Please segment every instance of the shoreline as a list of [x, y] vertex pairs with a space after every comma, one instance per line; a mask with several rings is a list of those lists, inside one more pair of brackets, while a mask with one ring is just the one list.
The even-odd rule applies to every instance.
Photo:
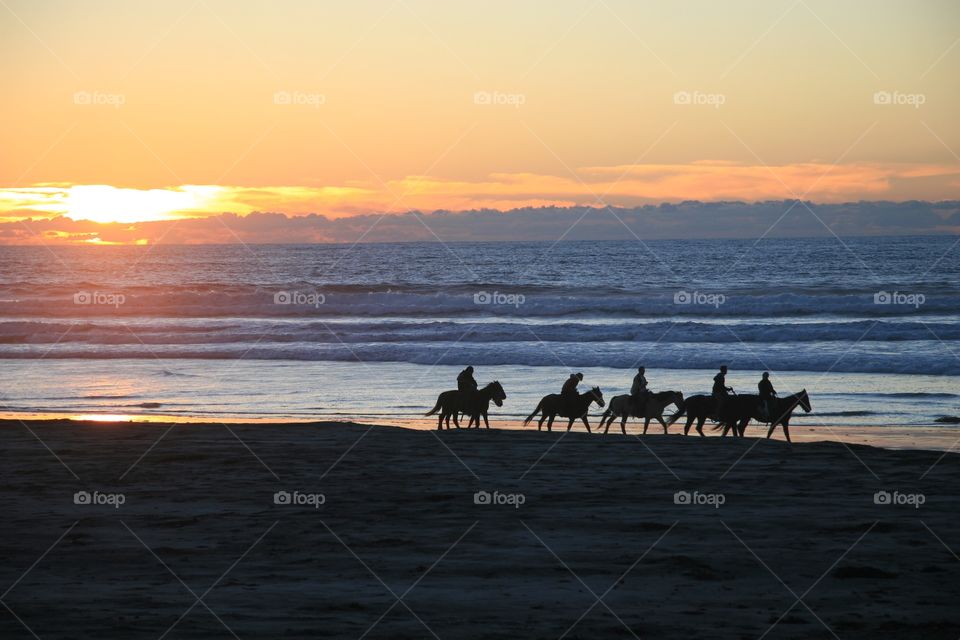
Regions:
[[[266, 418], [255, 420], [160, 416], [120, 415], [98, 420], [93, 415], [82, 418], [48, 414], [49, 417], [0, 417], [0, 428], [26, 424], [37, 427], [70, 425], [74, 426], [121, 427], [147, 425], [154, 428], [216, 426], [262, 428], [297, 427], [337, 427], [390, 428], [416, 432], [431, 431], [439, 433], [434, 418], [389, 421], [337, 420], [319, 419], [315, 420]], [[867, 446], [894, 451], [902, 450], [953, 452], [960, 443], [960, 425], [950, 424], [923, 426], [858, 425], [854, 426], [818, 425], [812, 426], [795, 424], [790, 426], [794, 445], [827, 442]], [[536, 425], [521, 426], [521, 420], [507, 422], [506, 427], [503, 420], [491, 419], [491, 431], [510, 433], [537, 433]], [[692, 428], [688, 436], [683, 436], [683, 421], [670, 426], [667, 436], [677, 436], [700, 440], [710, 440], [721, 437], [710, 422], [704, 426], [706, 438], [700, 438]], [[662, 428], [653, 422], [646, 435], [642, 435], [642, 422], [628, 422], [626, 437], [663, 438]], [[616, 422], [607, 434], [598, 431], [592, 423], [592, 434], [587, 434], [581, 425], [575, 424], [572, 433], [605, 439], [614, 436], [623, 437]], [[766, 426], [750, 423], [744, 440], [765, 440]], [[544, 430], [540, 432], [544, 437], [565, 432], [565, 427], [558, 422], [551, 433]], [[786, 443], [779, 427], [770, 440]], [[480, 429], [479, 434], [488, 430]]]

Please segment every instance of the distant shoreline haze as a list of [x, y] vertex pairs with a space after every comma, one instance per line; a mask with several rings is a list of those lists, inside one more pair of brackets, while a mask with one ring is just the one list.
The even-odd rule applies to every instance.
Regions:
[[837, 204], [822, 204], [793, 200], [746, 203], [689, 201], [632, 207], [530, 207], [500, 211], [495, 209], [367, 214], [339, 217], [317, 214], [293, 215], [277, 212], [255, 212], [243, 215], [226, 212], [213, 216], [127, 223], [105, 223], [62, 217], [0, 221], [0, 245], [101, 243], [106, 244], [256, 244], [436, 241], [547, 241], [602, 240], [799, 238], [803, 237], [960, 235], [960, 200], [936, 201], [865, 201]]

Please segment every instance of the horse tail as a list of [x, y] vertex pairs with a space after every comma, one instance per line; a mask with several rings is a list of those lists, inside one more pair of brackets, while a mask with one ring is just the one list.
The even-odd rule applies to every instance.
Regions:
[[527, 425], [534, 417], [539, 411], [540, 413], [543, 403], [544, 399], [542, 399], [538, 404], [533, 412], [523, 421], [523, 425]]
[[675, 423], [686, 411], [685, 401], [681, 400], [677, 402], [678, 409], [667, 421], [667, 425], [669, 426]]
[[436, 414], [439, 410], [440, 412], [442, 402], [441, 401], [440, 397], [438, 396], [437, 402], [435, 406], [430, 411], [423, 415], [428, 416], [430, 416]]

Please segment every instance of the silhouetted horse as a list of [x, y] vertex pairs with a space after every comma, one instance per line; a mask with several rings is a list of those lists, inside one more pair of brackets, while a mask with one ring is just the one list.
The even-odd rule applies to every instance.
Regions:
[[721, 413], [722, 423], [714, 429], [724, 428], [722, 435], [726, 435], [732, 426], [736, 435], [743, 437], [747, 425], [751, 419], [770, 424], [766, 437], [769, 439], [778, 424], [782, 426], [786, 440], [790, 443], [789, 428], [789, 422], [793, 412], [798, 405], [808, 413], [813, 409], [807, 391], [804, 389], [800, 392], [779, 398], [770, 399], [771, 409], [769, 416], [760, 415], [760, 400], [758, 395], [748, 395], [732, 396], [725, 402]]
[[665, 391], [648, 394], [642, 412], [635, 414], [633, 403], [630, 395], [619, 395], [612, 398], [607, 409], [602, 416], [600, 422], [600, 427], [604, 427], [604, 419], [606, 423], [604, 430], [605, 435], [616, 416], [621, 418], [621, 431], [626, 434], [625, 425], [628, 417], [644, 418], [643, 434], [646, 434], [651, 419], [657, 419], [664, 428], [664, 433], [667, 433], [667, 425], [664, 421], [662, 416], [664, 408], [670, 404], [675, 404], [679, 409], [683, 404], [683, 394], [678, 391]]
[[524, 420], [523, 425], [528, 424], [538, 412], [543, 412], [538, 422], [538, 431], [541, 430], [544, 420], [547, 420], [548, 431], [552, 431], [552, 423], [557, 415], [569, 418], [567, 431], [571, 430], [573, 422], [578, 418], [582, 420], [588, 432], [591, 432], [587, 417], [588, 411], [591, 403], [595, 402], [601, 407], [606, 406], [601, 390], [597, 387], [593, 387], [590, 391], [578, 394], [577, 398], [570, 400], [570, 407], [567, 406], [567, 401], [558, 394], [550, 394], [542, 398], [533, 412]]
[[486, 419], [486, 415], [491, 399], [499, 407], [507, 396], [498, 380], [490, 383], [475, 393], [468, 393], [457, 390], [449, 390], [439, 394], [435, 407], [424, 415], [429, 416], [439, 412], [438, 429], [442, 429], [445, 420], [448, 430], [450, 426], [450, 418], [452, 417], [456, 428], [460, 428], [458, 416], [461, 412], [471, 416], [471, 424], [475, 418], [479, 429], [479, 419], [481, 415]]
[[[468, 429], [475, 421], [477, 430], [480, 428], [480, 417], [482, 417], [486, 428], [489, 429], [488, 414], [489, 405], [491, 400], [499, 407], [502, 406], [503, 402], [507, 397], [502, 387], [498, 381], [494, 381], [478, 392], [472, 399], [467, 402], [469, 409], [463, 412], [472, 415], [467, 426]], [[484, 392], [489, 388], [490, 394]]]
[[703, 425], [708, 418], [718, 420], [716, 413], [717, 401], [712, 395], [694, 395], [681, 402], [678, 406], [678, 411], [668, 419], [667, 425], [671, 425], [686, 413], [687, 419], [684, 429], [684, 435], [688, 435], [691, 426], [694, 420], [698, 420], [696, 429], [700, 436], [705, 436], [703, 429]]

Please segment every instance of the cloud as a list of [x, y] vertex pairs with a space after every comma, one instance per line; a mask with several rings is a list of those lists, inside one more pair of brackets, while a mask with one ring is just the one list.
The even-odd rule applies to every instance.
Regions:
[[99, 223], [63, 217], [0, 222], [0, 244], [138, 243], [196, 244], [213, 243], [331, 243], [425, 241], [464, 242], [468, 241], [571, 240], [629, 240], [633, 239], [793, 237], [934, 234], [960, 234], [960, 201], [924, 202], [865, 201], [835, 204], [822, 204], [793, 200], [775, 200], [752, 203], [691, 201], [631, 207], [528, 207], [509, 210], [479, 209], [462, 212], [436, 211], [430, 213], [366, 214], [337, 218], [316, 214], [294, 215], [272, 212], [255, 212], [242, 216], [230, 212], [206, 217], [132, 223]]
[[330, 219], [386, 213], [395, 214], [411, 211], [464, 211], [481, 209], [510, 210], [535, 207], [565, 207], [607, 205], [628, 208], [644, 205], [692, 200], [756, 202], [801, 198], [825, 204], [867, 200], [940, 200], [956, 198], [960, 165], [853, 163], [838, 165], [813, 162], [773, 166], [703, 161], [686, 164], [657, 164], [585, 167], [565, 174], [495, 173], [479, 180], [458, 180], [429, 176], [409, 176], [380, 183], [360, 183], [336, 186], [269, 186], [191, 185], [145, 189], [124, 188], [106, 185], [43, 184], [30, 187], [0, 189], [0, 220], [67, 217], [77, 220], [135, 223], [153, 220], [204, 217], [228, 212], [243, 215], [258, 211], [279, 211], [291, 216], [318, 214]]

